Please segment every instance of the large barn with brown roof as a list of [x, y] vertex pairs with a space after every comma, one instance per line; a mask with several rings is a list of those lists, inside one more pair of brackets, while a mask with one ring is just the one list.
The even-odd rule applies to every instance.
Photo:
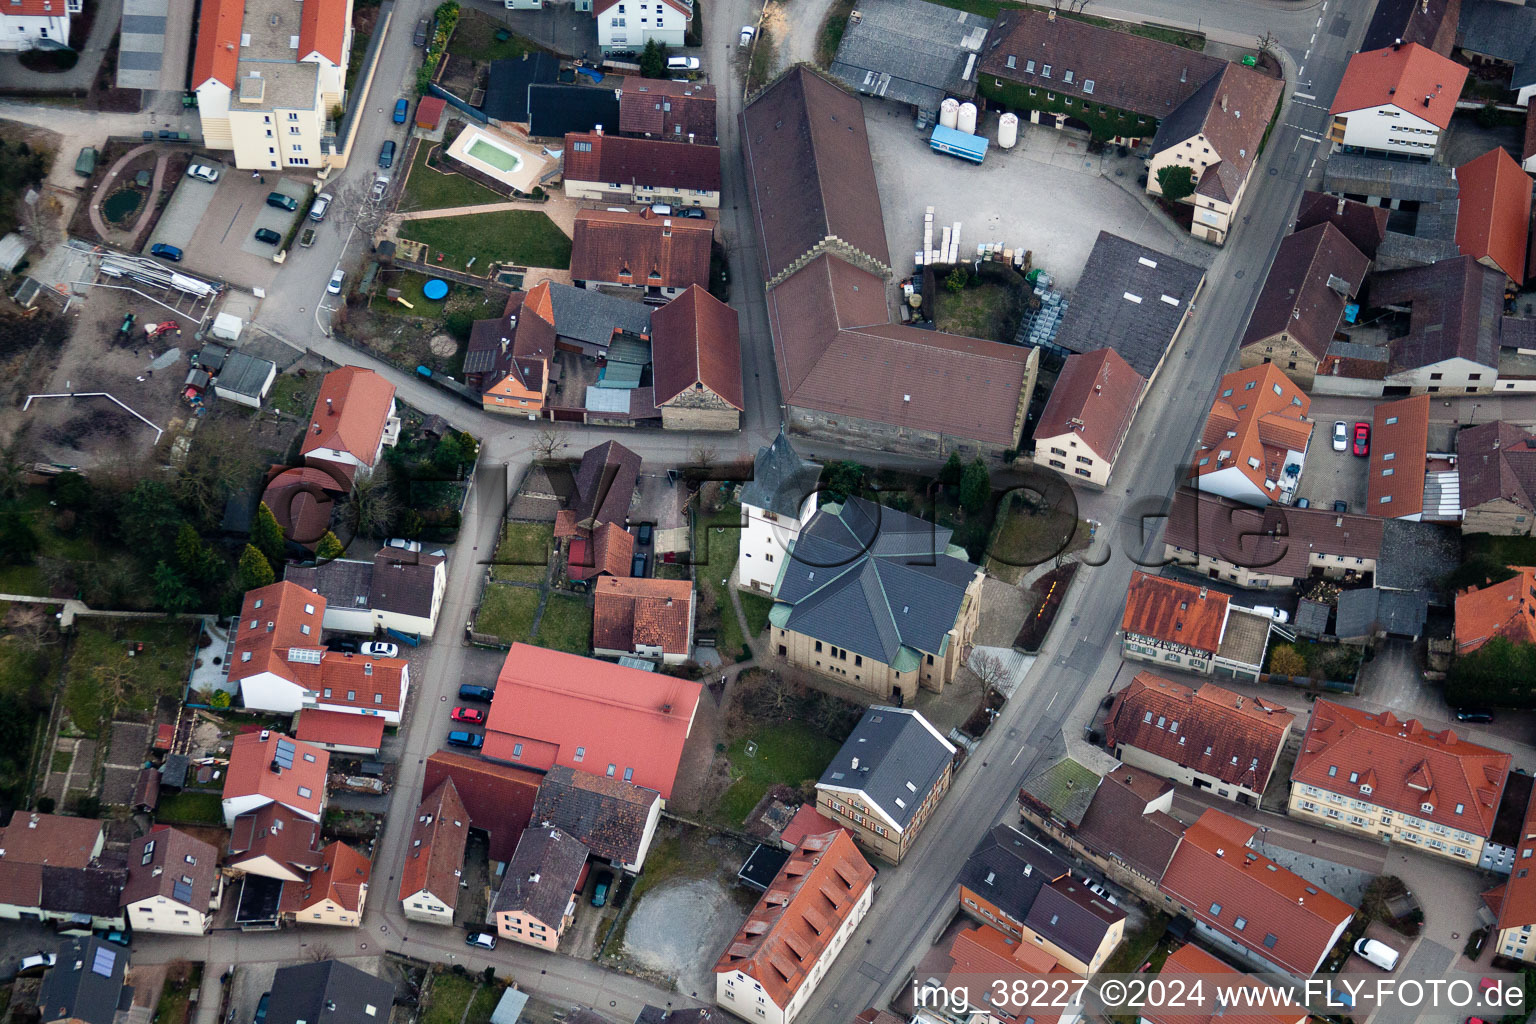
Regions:
[[708, 286], [713, 225], [712, 221], [655, 215], [648, 207], [642, 211], [582, 209], [577, 212], [572, 234], [571, 277], [580, 286], [604, 285], [642, 289], [648, 299], [674, 298], [695, 283]]
[[791, 430], [856, 446], [940, 456], [957, 449], [995, 453], [1017, 446], [1028, 398], [1023, 392], [1028, 352], [1020, 347], [893, 324], [887, 294], [890, 260], [862, 105], [837, 84], [804, 65], [797, 65], [760, 93], [741, 115], [748, 190], [764, 259], [769, 317], [781, 392]]
[[1456, 439], [1458, 488], [1462, 510], [1462, 532], [1483, 533], [1513, 536], [1530, 536], [1536, 528], [1536, 435], [1511, 423], [1495, 420], [1462, 429]]
[[401, 873], [399, 896], [405, 916], [409, 919], [451, 925], [457, 904], [470, 822], [469, 815], [450, 774], [430, 791], [417, 808]]
[[663, 429], [738, 431], [741, 415], [745, 411], [737, 311], [695, 283], [652, 315], [652, 368], [655, 406], [661, 411]]

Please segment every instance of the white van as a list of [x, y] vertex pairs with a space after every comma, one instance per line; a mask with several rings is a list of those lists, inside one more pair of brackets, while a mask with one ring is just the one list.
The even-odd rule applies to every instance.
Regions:
[[695, 71], [700, 69], [700, 58], [681, 56], [679, 57], [668, 57], [667, 62], [667, 71]]
[[1401, 953], [1377, 939], [1361, 938], [1354, 946], [1355, 953], [1368, 962], [1387, 972], [1395, 970]]

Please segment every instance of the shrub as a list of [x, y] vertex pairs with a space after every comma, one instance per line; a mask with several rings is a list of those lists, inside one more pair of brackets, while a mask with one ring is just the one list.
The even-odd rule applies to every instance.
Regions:
[[976, 514], [984, 509], [991, 494], [990, 476], [985, 462], [979, 457], [965, 468], [960, 487], [960, 503], [967, 513]]
[[964, 290], [968, 282], [968, 275], [963, 267], [956, 266], [945, 279], [945, 287], [950, 293], [958, 294]]
[[474, 319], [470, 313], [463, 311], [456, 311], [448, 314], [445, 320], [445, 326], [449, 334], [460, 342], [467, 342], [471, 335]]
[[1307, 674], [1306, 660], [1303, 656], [1293, 645], [1277, 645], [1270, 655], [1269, 671], [1275, 674], [1291, 676], [1303, 676]]
[[1196, 186], [1192, 170], [1187, 166], [1170, 165], [1162, 168], [1157, 172], [1157, 179], [1164, 198], [1172, 202], [1177, 202], [1193, 194]]
[[55, 810], [56, 804], [55, 799], [49, 796], [43, 796], [38, 799], [37, 804], [37, 809], [40, 813], [51, 814]]
[[222, 690], [216, 690], [210, 700], [210, 704], [215, 708], [221, 709], [230, 707], [232, 698], [229, 692]]

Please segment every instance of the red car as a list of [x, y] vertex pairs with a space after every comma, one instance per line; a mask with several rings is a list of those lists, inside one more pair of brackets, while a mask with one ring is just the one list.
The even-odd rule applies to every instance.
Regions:
[[485, 722], [485, 712], [481, 709], [460, 706], [453, 709], [450, 717], [456, 721], [479, 724]]
[[1369, 423], [1361, 421], [1354, 424], [1352, 451], [1354, 455], [1364, 457], [1369, 455], [1370, 445], [1370, 436], [1371, 428]]

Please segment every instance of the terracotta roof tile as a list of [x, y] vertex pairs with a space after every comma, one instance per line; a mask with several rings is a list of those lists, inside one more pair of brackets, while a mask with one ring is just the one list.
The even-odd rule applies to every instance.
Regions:
[[[1306, 452], [1314, 425], [1309, 416], [1311, 398], [1272, 363], [1262, 363], [1254, 367], [1229, 373], [1220, 380], [1218, 394], [1202, 434], [1193, 476], [1203, 478], [1233, 470], [1247, 480], [1252, 496], [1273, 501], [1281, 499], [1283, 474], [1289, 464], [1288, 452]], [[1215, 488], [1214, 482], [1200, 486]]]
[[779, 836], [780, 845], [793, 850], [808, 835], [824, 833], [846, 828], [819, 812], [814, 803], [804, 803], [796, 812]]
[[448, 775], [422, 801], [417, 810], [401, 875], [399, 898], [405, 900], [424, 891], [437, 898], [451, 910], [456, 908], [470, 822], [470, 817], [458, 793], [452, 778]]
[[628, 577], [631, 571], [635, 537], [616, 522], [606, 522], [593, 531], [590, 537], [580, 536], [578, 531], [572, 528], [567, 561], [567, 575], [574, 580], [589, 580], [604, 574], [609, 576]]
[[609, 650], [633, 652], [640, 647], [660, 647], [665, 655], [689, 655], [693, 628], [693, 590], [691, 581], [653, 578], [615, 578], [610, 576], [598, 579], [595, 590], [593, 617], [593, 648], [600, 651]]
[[331, 901], [348, 913], [357, 913], [363, 906], [371, 872], [371, 862], [352, 847], [333, 841], [322, 850], [321, 864], [300, 883], [288, 883], [283, 886], [279, 910], [285, 914], [298, 914], [325, 901]]
[[236, 87], [239, 52], [245, 8], [244, 0], [207, 0], [202, 5], [197, 27], [197, 35], [192, 82], [192, 88], [196, 90], [211, 80], [216, 80], [232, 90]]
[[639, 213], [613, 210], [578, 210], [573, 228], [571, 271], [572, 280], [629, 284], [637, 287], [684, 288], [696, 284], [708, 285], [713, 225], [712, 221], [656, 216], [647, 209]]
[[[1011, 937], [991, 927], [978, 925], [958, 932], [948, 946], [937, 945], [920, 962], [918, 973], [925, 983], [931, 978], [953, 993], [967, 993], [971, 1010], [993, 1009], [993, 1013], [966, 1019], [983, 1019], [989, 1022], [1034, 1020], [1037, 1024], [1056, 1024], [1064, 1013], [1060, 1007], [1052, 1008], [1043, 997], [1037, 1003], [1030, 997], [1031, 991], [1045, 992], [1048, 986], [1060, 984], [1077, 976], [1044, 950]], [[996, 999], [995, 985], [1001, 985], [1009, 997]]]
[[337, 746], [370, 748], [376, 751], [381, 747], [385, 726], [384, 717], [312, 708], [306, 708], [299, 713], [295, 734], [297, 739], [311, 743]]
[[1147, 382], [1114, 350], [1106, 348], [1090, 353], [1068, 355], [1047, 402], [1036, 424], [1034, 436], [1041, 440], [1074, 432], [1100, 458], [1113, 463], [1126, 435]]
[[[1184, 985], [1191, 997], [1180, 1006], [1169, 1000], [1168, 1008], [1156, 1007], [1147, 1009], [1140, 1016], [1151, 1024], [1220, 1024], [1233, 1010], [1233, 1005], [1240, 1005], [1245, 1024], [1303, 1024], [1310, 1016], [1303, 1006], [1287, 1012], [1275, 1007], [1281, 998], [1277, 994], [1261, 991], [1269, 988], [1256, 977], [1239, 971], [1194, 945], [1186, 943], [1169, 955], [1159, 975], [1173, 986], [1180, 979], [1189, 979]], [[1255, 992], [1248, 1002], [1222, 1004], [1212, 981], [1229, 991], [1249, 989]]]
[[1416, 515], [1423, 512], [1430, 397], [1426, 394], [1374, 406], [1366, 513], [1392, 518]]
[[350, 27], [348, 20], [351, 4], [346, 0], [303, 0], [300, 15], [300, 36], [297, 57], [302, 60], [313, 54], [318, 54], [337, 67], [343, 66], [348, 58], [345, 49], [347, 34]]
[[1147, 672], [1139, 672], [1128, 687], [1115, 696], [1105, 729], [1109, 748], [1133, 747], [1226, 782], [1262, 792], [1295, 716], [1280, 705], [1241, 695], [1208, 682], [1197, 690]]
[[569, 181], [634, 184], [661, 189], [718, 192], [721, 187], [720, 149], [715, 146], [649, 139], [628, 138], [595, 132], [566, 134], [564, 178]]
[[[250, 863], [267, 857], [280, 868], [300, 878], [319, 866], [321, 858], [320, 829], [318, 823], [302, 817], [276, 803], [270, 803], [250, 812], [237, 816], [232, 827], [228, 849], [227, 866], [251, 871]], [[266, 874], [265, 870], [256, 873]]]
[[[329, 754], [326, 750], [291, 739], [279, 732], [264, 730], [240, 734], [233, 740], [223, 791], [224, 801], [254, 795], [279, 803], [317, 818], [324, 803]], [[271, 769], [278, 757], [280, 744], [293, 744], [292, 767], [275, 772]]]
[[807, 980], [871, 884], [875, 873], [844, 830], [807, 837], [792, 854], [713, 967], [715, 974], [739, 971], [758, 982], [777, 1006], [786, 1008]]
[[1126, 607], [1121, 627], [1124, 632], [1182, 644], [1203, 651], [1214, 652], [1218, 649], [1229, 601], [1225, 594], [1135, 570], [1128, 588]]
[[1283, 237], [1241, 343], [1246, 346], [1284, 334], [1319, 359], [1323, 358], [1343, 316], [1346, 304], [1359, 290], [1371, 261], [1333, 223], [1325, 221]]
[[656, 405], [664, 406], [700, 384], [738, 410], [745, 410], [737, 310], [716, 299], [696, 283], [652, 315], [652, 347]]
[[13, 812], [10, 823], [0, 831], [0, 862], [43, 864], [65, 867], [84, 868], [90, 864], [102, 839], [102, 822], [92, 819], [17, 810]]
[[1516, 574], [1505, 581], [1467, 590], [1457, 595], [1455, 603], [1455, 634], [1457, 653], [1466, 654], [1476, 650], [1495, 636], [1501, 636], [1517, 644], [1536, 644], [1536, 567], [1512, 567]]
[[488, 855], [492, 861], [510, 862], [519, 837], [529, 821], [541, 778], [538, 773], [517, 767], [493, 763], [476, 757], [449, 751], [438, 751], [427, 758], [423, 783], [424, 796], [436, 790], [445, 779], [451, 778], [469, 816], [470, 827], [486, 831], [488, 838]]
[[716, 144], [716, 89], [715, 85], [659, 79], [625, 78], [619, 89], [620, 113], [619, 130], [625, 133], [680, 140], [709, 145]]
[[286, 662], [289, 647], [317, 647], [321, 642], [325, 600], [292, 582], [281, 581], [245, 593], [231, 656], [230, 681], [235, 682], [265, 672], [271, 672], [286, 679], [293, 679]]
[[1486, 838], [1492, 830], [1511, 761], [1510, 755], [1460, 739], [1453, 730], [1430, 731], [1417, 721], [1400, 719], [1387, 710], [1376, 714], [1324, 700], [1316, 701], [1291, 780], [1358, 798], [1362, 779], [1373, 775], [1371, 803]]
[[1536, 798], [1528, 803], [1511, 874], [1507, 883], [1499, 887], [1496, 898], [1490, 899], [1490, 909], [1496, 914], [1498, 929], [1519, 928], [1536, 924], [1536, 876], [1530, 869], [1536, 865]]
[[[1312, 974], [1354, 914], [1354, 908], [1246, 847], [1258, 828], [1211, 808], [1185, 832], [1159, 887], [1189, 908], [1197, 921], [1299, 977]], [[1242, 929], [1237, 927], [1237, 918], [1245, 919]]]
[[1460, 187], [1458, 216], [1456, 222], [1456, 244], [1463, 254], [1498, 268], [1517, 284], [1524, 284], [1527, 249], [1531, 225], [1532, 179], [1503, 147], [1496, 147], [1456, 169], [1456, 178]]
[[344, 366], [327, 374], [317, 396], [310, 424], [306, 431], [300, 453], [302, 457], [328, 461], [327, 449], [349, 453], [364, 466], [371, 467], [394, 406], [395, 387], [372, 370], [354, 366]]
[[1391, 47], [1355, 54], [1350, 60], [1330, 108], [1332, 114], [1347, 114], [1386, 105], [1396, 106], [1443, 129], [1448, 127], [1468, 72], [1467, 68], [1417, 43], [1409, 43], [1399, 47]]

